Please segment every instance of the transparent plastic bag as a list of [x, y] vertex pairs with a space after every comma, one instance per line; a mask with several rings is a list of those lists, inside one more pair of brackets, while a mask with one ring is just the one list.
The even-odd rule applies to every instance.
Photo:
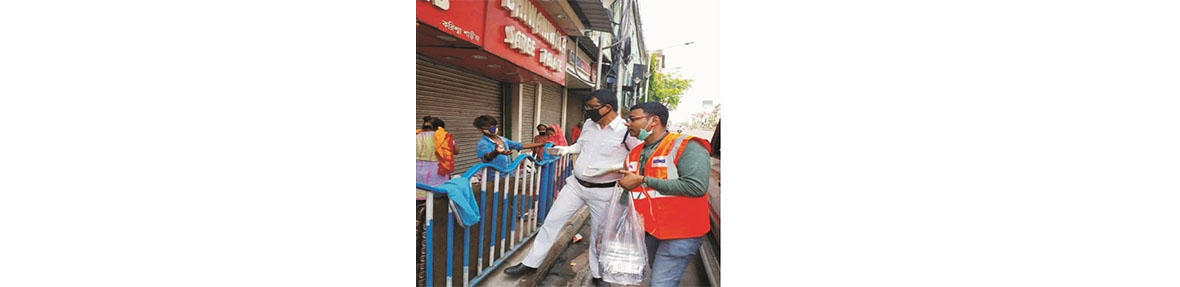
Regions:
[[642, 218], [633, 207], [633, 201], [628, 191], [618, 188], [617, 196], [610, 202], [597, 242], [597, 257], [603, 280], [610, 283], [631, 285], [640, 284], [644, 278], [647, 265], [647, 256], [644, 238], [645, 233]]

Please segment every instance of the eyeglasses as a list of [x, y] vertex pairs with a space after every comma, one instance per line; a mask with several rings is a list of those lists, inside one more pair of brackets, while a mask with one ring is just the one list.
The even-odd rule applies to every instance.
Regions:
[[586, 110], [596, 110], [600, 109], [606, 105], [601, 105], [595, 106], [585, 105], [584, 108]]
[[625, 122], [629, 123], [640, 119], [649, 118], [655, 115], [647, 115], [649, 116], [635, 117], [630, 117], [624, 118]]

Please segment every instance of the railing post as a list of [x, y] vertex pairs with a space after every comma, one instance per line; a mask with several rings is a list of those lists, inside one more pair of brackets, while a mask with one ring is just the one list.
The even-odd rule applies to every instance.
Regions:
[[561, 163], [558, 157], [554, 157], [554, 162], [551, 163], [553, 171], [553, 177], [552, 182], [555, 193], [555, 197], [560, 195], [561, 190], [561, 186], [557, 183], [559, 183], [559, 176], [562, 171], [561, 168]]
[[[519, 239], [518, 237], [518, 242], [523, 241], [523, 239], [529, 231], [528, 227], [525, 223], [529, 214], [531, 213], [529, 209], [529, 204], [530, 196], [528, 192], [528, 187], [527, 174], [522, 174], [521, 191], [521, 208], [520, 223], [521, 234]], [[524, 164], [522, 161], [522, 166]]]
[[544, 192], [545, 194], [544, 183], [540, 179], [542, 178], [541, 173], [542, 167], [539, 163], [535, 165], [534, 181], [535, 179], [537, 186], [537, 191], [539, 204], [538, 221], [543, 221], [545, 217], [546, 211], [546, 207], [544, 203]]
[[509, 245], [513, 247], [516, 242], [516, 237], [518, 233], [516, 229], [516, 220], [520, 212], [518, 207], [520, 203], [520, 183], [521, 169], [518, 165], [515, 171], [512, 190], [513, 204], [513, 213], [511, 218], [510, 216], [510, 229], [513, 231], [509, 237]]
[[543, 179], [546, 195], [545, 193], [546, 209], [547, 213], [551, 212], [552, 207], [556, 194], [553, 188], [553, 163], [551, 162], [544, 165], [545, 174], [543, 172]]
[[[517, 179], [514, 183], [514, 188], [516, 191], [516, 198], [514, 207], [517, 212], [515, 217], [513, 219], [513, 225], [514, 235], [512, 238], [512, 244], [516, 244], [520, 242], [524, 232], [523, 218], [526, 211], [523, 207], [524, 205], [523, 201], [525, 198], [524, 193], [521, 189], [522, 174], [519, 172], [520, 168], [518, 165]], [[518, 228], [520, 229], [518, 233]]]
[[498, 258], [502, 257], [505, 251], [508, 247], [505, 243], [505, 236], [508, 232], [507, 225], [507, 219], [509, 214], [508, 197], [508, 186], [511, 182], [507, 179], [505, 179], [503, 192], [501, 194], [503, 204], [503, 208], [500, 217], [500, 235], [499, 233], [500, 246], [498, 254]]
[[454, 212], [452, 204], [447, 204], [448, 211], [447, 216], [446, 257], [446, 286], [453, 286], [453, 249], [454, 227]]
[[[483, 266], [484, 250], [486, 244], [485, 240], [486, 218], [480, 220], [478, 253], [477, 268], [477, 273], [482, 273], [484, 265]], [[477, 174], [480, 174], [480, 185], [481, 195], [479, 212], [481, 217], [486, 217], [487, 205], [487, 190], [486, 185], [487, 181], [486, 174], [486, 167]]]
[[427, 251], [426, 256], [426, 279], [425, 277], [426, 286], [433, 286], [433, 252], [434, 254], [433, 245], [433, 212], [434, 214], [433, 206], [434, 192], [428, 192], [426, 202], [426, 247]]
[[563, 155], [563, 160], [566, 164], [565, 173], [562, 178], [562, 184], [563, 186], [567, 184], [568, 184], [568, 178], [572, 175], [572, 171], [573, 165], [572, 161], [570, 160], [572, 156], [570, 155]]
[[541, 206], [542, 209], [539, 220], [543, 223], [549, 210], [549, 205], [547, 204], [548, 194], [547, 181], [544, 180], [545, 176], [544, 175], [544, 166], [538, 163], [537, 167], [537, 171], [539, 182], [540, 196], [541, 194], [540, 200], [542, 201]]
[[462, 269], [463, 273], [463, 286], [468, 286], [470, 271], [469, 273], [470, 250], [470, 235], [472, 230], [472, 226], [468, 226], [467, 228], [464, 228], [464, 236], [463, 247], [464, 245]]
[[[543, 218], [541, 215], [543, 206], [541, 203], [542, 194], [541, 196], [540, 182], [538, 174], [534, 173], [530, 178], [530, 183], [533, 187], [533, 194], [535, 198], [533, 203], [534, 205], [534, 213], [532, 216], [532, 223], [534, 230], [536, 229], [538, 224], [539, 220]], [[534, 162], [533, 164], [536, 170], [539, 170], [539, 165]]]
[[497, 169], [495, 172], [493, 191], [491, 197], [493, 198], [492, 207], [492, 215], [489, 219], [491, 228], [491, 236], [488, 241], [491, 245], [489, 251], [489, 264], [496, 261], [497, 257], [496, 255], [497, 225], [496, 221], [499, 202], [500, 173]]
[[564, 182], [566, 170], [566, 164], [564, 160], [565, 156], [563, 155], [558, 157], [557, 164], [558, 162], [558, 170], [555, 182], [558, 190], [561, 190], [564, 186]]
[[554, 162], [549, 162], [545, 167], [546, 172], [545, 175], [545, 180], [547, 184], [548, 193], [547, 202], [549, 206], [548, 210], [551, 212], [555, 199], [557, 195], [557, 191], [555, 188], [553, 180], [555, 173], [554, 166]]
[[[525, 208], [529, 210], [528, 215], [525, 220], [531, 223], [533, 218], [537, 212], [536, 206], [534, 202], [536, 198], [535, 192], [535, 188], [533, 184], [533, 175], [527, 175], [527, 180], [524, 184], [528, 198], [526, 202], [527, 207]], [[531, 233], [533, 230], [533, 224], [526, 224], [526, 232]]]

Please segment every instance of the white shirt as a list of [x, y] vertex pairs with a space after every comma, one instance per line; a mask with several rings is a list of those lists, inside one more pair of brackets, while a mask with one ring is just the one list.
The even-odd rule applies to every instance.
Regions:
[[[618, 165], [626, 161], [629, 150], [641, 145], [641, 141], [634, 137], [629, 135], [621, 116], [616, 116], [606, 127], [600, 128], [599, 124], [588, 119], [583, 124], [583, 129], [576, 143], [572, 146], [574, 150], [580, 150], [578, 158], [574, 165], [574, 176], [585, 181], [593, 183], [607, 183], [619, 180], [623, 175], [616, 172], [609, 173], [595, 177], [588, 177], [583, 175], [589, 167], [601, 168], [613, 165]], [[626, 147], [624, 147], [624, 137], [626, 141]]]

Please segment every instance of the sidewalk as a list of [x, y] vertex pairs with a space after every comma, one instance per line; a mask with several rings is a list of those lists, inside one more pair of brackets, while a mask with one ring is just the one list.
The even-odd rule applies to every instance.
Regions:
[[[534, 243], [532, 239], [520, 246], [518, 250], [488, 275], [485, 279], [480, 282], [478, 286], [550, 286], [536, 284], [539, 279], [543, 279], [557, 262], [559, 262], [558, 258], [567, 248], [580, 227], [589, 225], [589, 208], [584, 206], [576, 212], [559, 232], [558, 238], [565, 238], [570, 240], [558, 240], [552, 247], [546, 259], [541, 264], [536, 272], [518, 277], [510, 277], [503, 273], [504, 269], [520, 263], [528, 253]], [[587, 234], [583, 234], [584, 238], [581, 244], [586, 244], [589, 240]], [[559, 264], [569, 264], [568, 260]]]
[[[541, 280], [537, 286], [563, 286], [568, 287], [593, 286], [588, 264], [590, 224], [587, 220], [579, 232], [584, 236], [582, 242], [570, 244], [558, 257], [546, 277]], [[682, 278], [679, 286], [711, 286], [702, 264], [694, 263], [689, 265]], [[648, 287], [650, 282], [646, 280], [637, 286]], [[615, 285], [611, 286], [627, 286], [625, 285]]]
[[[535, 273], [513, 278], [503, 274], [503, 269], [513, 266], [521, 262], [532, 247], [533, 240], [530, 240], [521, 246], [519, 251], [515, 253], [482, 281], [478, 286], [563, 286], [567, 287], [584, 286], [593, 286], [588, 263], [591, 227], [590, 229], [589, 212], [587, 207], [583, 207], [571, 217], [570, 221], [562, 228], [559, 237], [565, 239], [557, 242], [551, 250], [547, 258]], [[695, 261], [689, 265], [683, 276], [679, 286], [709, 286], [709, 280], [697, 254]], [[579, 243], [572, 243], [573, 234], [581, 233], [584, 237]], [[650, 283], [645, 280], [640, 286], [647, 287]], [[611, 285], [615, 286], [627, 286], [625, 285]]]

